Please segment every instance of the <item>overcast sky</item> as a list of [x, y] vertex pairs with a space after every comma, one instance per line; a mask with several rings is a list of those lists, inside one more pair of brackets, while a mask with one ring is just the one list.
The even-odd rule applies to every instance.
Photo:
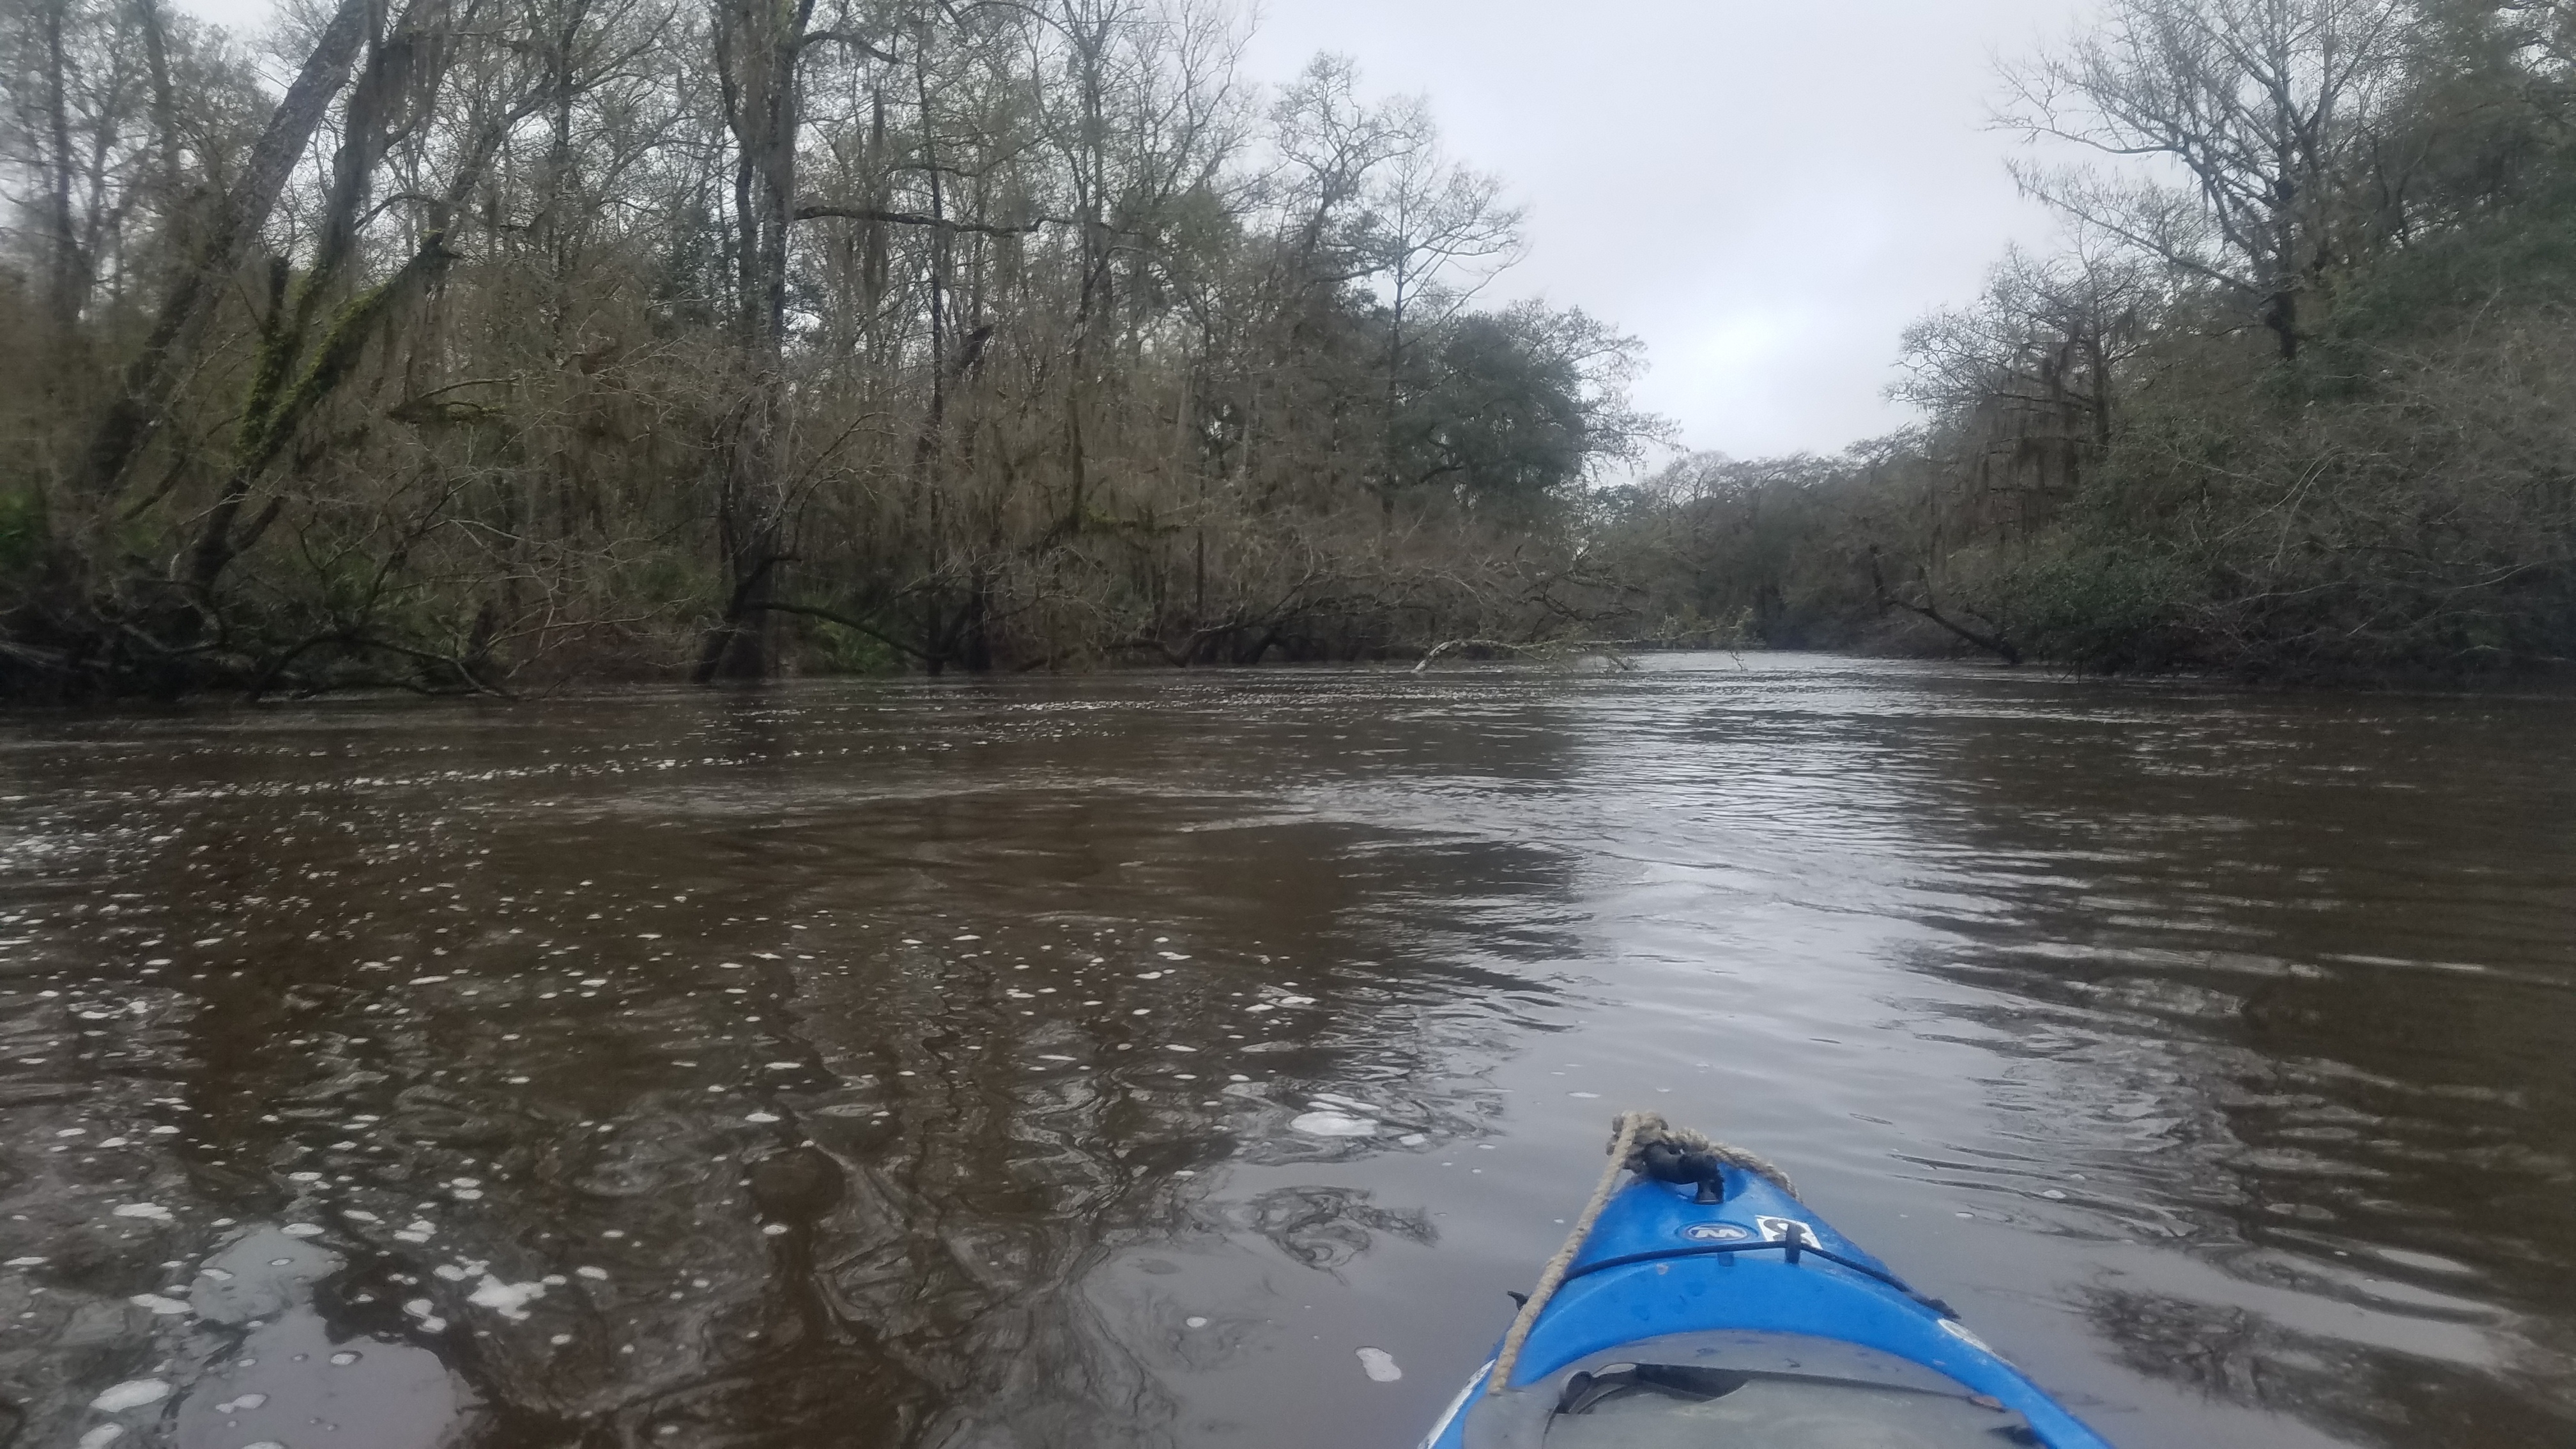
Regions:
[[[1530, 255], [1490, 294], [1580, 306], [1644, 338], [1651, 367], [1638, 388], [1641, 403], [1678, 421], [1685, 446], [1751, 456], [1800, 450], [1829, 451], [1903, 424], [1908, 412], [1882, 398], [1902, 326], [1930, 306], [1972, 298], [1986, 267], [2009, 241], [2045, 242], [2051, 223], [2017, 195], [2002, 166], [2014, 142], [1985, 128], [1993, 58], [2065, 34], [2087, 0], [1266, 0], [1247, 60], [1257, 79], [1287, 80], [1319, 49], [1353, 55], [1370, 94], [1426, 94], [1457, 157], [1503, 176], [1529, 218]], [[211, 20], [256, 29], [271, 0], [179, 0]]]
[[1286, 76], [1319, 48], [1353, 54], [1372, 88], [1428, 94], [1454, 153], [1504, 177], [1529, 213], [1530, 255], [1500, 286], [1588, 309], [1646, 340], [1651, 369], [1638, 388], [1643, 403], [1679, 421], [1685, 445], [1743, 456], [1837, 448], [1902, 424], [1910, 413], [1882, 399], [1902, 326], [1931, 305], [1968, 300], [2006, 241], [2044, 242], [2054, 231], [2047, 217], [2019, 198], [2003, 166], [2014, 142], [1986, 129], [1994, 57], [2063, 36], [2087, 5], [2073, 0], [1269, 0], [1250, 57], [1256, 72]]

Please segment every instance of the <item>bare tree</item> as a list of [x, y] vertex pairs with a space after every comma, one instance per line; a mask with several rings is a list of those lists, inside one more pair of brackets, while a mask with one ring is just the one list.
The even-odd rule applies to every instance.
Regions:
[[2358, 193], [2369, 173], [2369, 143], [2402, 79], [2412, 8], [2403, 0], [2114, 0], [2095, 29], [2062, 49], [2006, 69], [2001, 123], [2030, 137], [2072, 143], [2112, 158], [2157, 163], [2142, 173], [2020, 165], [2015, 171], [2026, 191], [2085, 224], [2239, 300], [2274, 334], [2281, 357], [2294, 357], [2302, 343], [2309, 302], [2374, 241], [2363, 229], [2374, 211]]

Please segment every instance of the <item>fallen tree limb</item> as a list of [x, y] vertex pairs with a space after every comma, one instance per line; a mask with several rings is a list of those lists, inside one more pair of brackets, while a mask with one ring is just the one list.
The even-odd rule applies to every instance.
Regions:
[[1917, 603], [1898, 597], [1887, 588], [1882, 575], [1878, 550], [1874, 545], [1869, 551], [1871, 577], [1880, 608], [1893, 607], [1921, 617], [1973, 645], [1996, 655], [2008, 666], [2016, 666], [2023, 660], [2019, 648], [1998, 634], [1991, 634], [1968, 627], [1940, 613], [1927, 595], [1924, 602]]
[[746, 611], [779, 613], [814, 618], [858, 632], [915, 658], [926, 661], [933, 656], [919, 646], [904, 642], [857, 618], [832, 610], [815, 606], [773, 601], [745, 604]]

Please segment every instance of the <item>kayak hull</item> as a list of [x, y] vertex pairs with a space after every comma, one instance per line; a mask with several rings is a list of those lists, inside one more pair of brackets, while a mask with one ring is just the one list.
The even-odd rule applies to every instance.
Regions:
[[[1532, 1327], [1508, 1389], [1545, 1384], [1572, 1366], [1646, 1341], [1713, 1343], [1738, 1334], [1744, 1343], [1806, 1344], [1932, 1375], [1999, 1412], [2018, 1414], [2038, 1443], [2053, 1449], [2111, 1449], [2102, 1439], [1972, 1334], [1943, 1305], [1910, 1292], [1887, 1268], [1804, 1204], [1766, 1180], [1729, 1167], [1718, 1203], [1696, 1203], [1693, 1185], [1639, 1179], [1608, 1202], [1559, 1287]], [[1527, 1394], [1485, 1399], [1490, 1360], [1425, 1439], [1422, 1449], [1469, 1449], [1470, 1444], [1538, 1444], [1553, 1400], [1504, 1407]], [[1487, 1415], [1531, 1420], [1516, 1430], [1467, 1433], [1481, 1402]]]

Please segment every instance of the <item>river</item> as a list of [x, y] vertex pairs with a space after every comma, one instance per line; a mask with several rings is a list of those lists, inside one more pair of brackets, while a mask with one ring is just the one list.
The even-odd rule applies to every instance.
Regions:
[[544, 1449], [566, 1446], [1406, 1446], [1479, 1362], [1597, 1174], [1612, 1112], [1647, 1106], [1777, 1159], [1815, 1205], [2127, 1448], [2576, 1445], [2576, 714], [2555, 700], [2280, 694], [1796, 655], [1690, 655], [1619, 672], [1481, 666], [792, 684], [757, 693], [627, 692], [510, 705], [384, 701], [0, 720], [0, 1417], [20, 1445]]

